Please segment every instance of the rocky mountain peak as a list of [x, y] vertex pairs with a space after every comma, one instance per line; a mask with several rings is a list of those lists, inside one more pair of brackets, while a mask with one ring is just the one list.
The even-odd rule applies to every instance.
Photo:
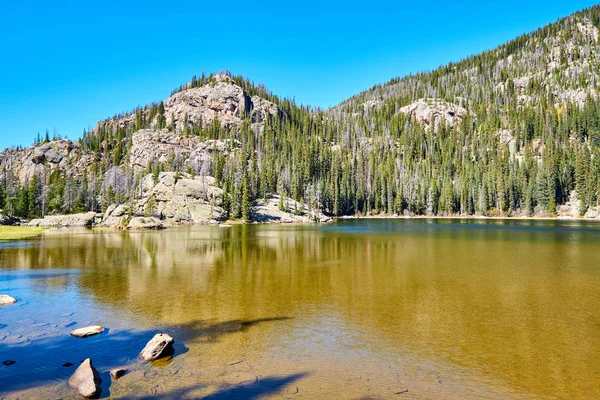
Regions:
[[[186, 126], [197, 124], [203, 127], [209, 126], [216, 118], [221, 126], [229, 128], [239, 126], [248, 116], [257, 130], [269, 114], [283, 119], [284, 114], [275, 103], [255, 95], [251, 96], [228, 75], [224, 73], [219, 73], [208, 79], [203, 85], [194, 87], [190, 84], [185, 85], [178, 91], [163, 101], [165, 126], [181, 132]], [[130, 129], [136, 125], [137, 113], [132, 113], [125, 116], [99, 122], [96, 127], [96, 131], [102, 128], [114, 131], [118, 128]], [[145, 118], [151, 118], [150, 128], [161, 129], [160, 115], [151, 115], [150, 109], [146, 108], [141, 112]]]

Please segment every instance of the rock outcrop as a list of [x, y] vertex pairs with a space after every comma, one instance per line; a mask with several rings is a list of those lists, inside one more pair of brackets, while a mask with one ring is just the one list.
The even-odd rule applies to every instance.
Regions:
[[101, 389], [100, 385], [102, 381], [97, 370], [94, 367], [90, 358], [87, 358], [75, 371], [68, 381], [69, 385], [77, 390], [81, 396], [88, 398], [93, 398], [99, 396]]
[[[198, 87], [187, 87], [169, 97], [163, 102], [166, 125], [180, 132], [188, 125], [197, 124], [206, 127], [216, 119], [222, 127], [231, 127], [241, 125], [245, 118], [249, 116], [253, 124], [260, 125], [268, 115], [283, 118], [284, 114], [275, 103], [262, 98], [256, 95], [252, 97], [229, 76], [221, 73], [213, 76], [206, 84]], [[95, 129], [97, 131], [102, 128], [114, 131], [118, 128], [130, 128], [136, 124], [136, 114], [129, 115], [100, 122]], [[158, 127], [158, 122], [156, 118], [150, 123], [153, 128]], [[148, 114], [148, 110], [143, 110], [142, 113]]]
[[264, 223], [306, 223], [318, 221], [321, 222], [327, 222], [332, 219], [320, 213], [316, 213], [307, 206], [303, 206], [296, 202], [290, 198], [284, 198], [282, 202], [279, 195], [270, 196], [267, 200], [262, 199], [254, 202], [251, 212], [252, 221]]
[[79, 338], [83, 338], [91, 336], [102, 333], [104, 331], [104, 327], [99, 325], [95, 326], [90, 326], [76, 329], [71, 332], [71, 336], [77, 337]]
[[151, 174], [145, 176], [141, 182], [141, 195], [135, 206], [136, 215], [143, 215], [148, 214], [170, 223], [205, 223], [222, 218], [224, 212], [221, 207], [222, 203], [223, 190], [215, 185], [215, 178], [210, 176], [194, 177], [188, 174], [180, 174], [169, 172], [164, 172], [159, 174], [157, 181]]
[[133, 217], [129, 222], [125, 228], [131, 230], [146, 229], [164, 229], [165, 225], [158, 219], [154, 217]]
[[8, 295], [2, 294], [0, 294], [0, 306], [16, 303], [17, 301], [16, 299]]
[[64, 215], [55, 215], [47, 216], [41, 219], [34, 219], [29, 222], [28, 226], [60, 227], [87, 227], [92, 226], [98, 214], [94, 211], [85, 213]]
[[79, 144], [66, 139], [60, 139], [37, 144], [25, 149], [17, 148], [8, 148], [0, 152], [0, 171], [11, 171], [18, 179], [22, 184], [27, 182], [35, 175], [40, 175], [48, 169], [52, 171], [57, 168], [67, 171], [74, 177], [82, 176], [94, 158], [93, 153], [80, 150]]
[[439, 124], [444, 123], [451, 127], [459, 125], [465, 117], [469, 115], [469, 111], [465, 108], [459, 105], [453, 104], [440, 99], [421, 99], [411, 104], [400, 108], [401, 112], [413, 118], [427, 129], [433, 128], [436, 132], [439, 127]]
[[107, 208], [102, 225], [110, 227], [122, 227], [130, 229], [137, 229], [160, 228], [167, 224], [179, 224], [192, 223], [201, 224], [210, 223], [222, 219], [224, 212], [221, 207], [223, 190], [215, 185], [215, 180], [212, 176], [197, 177], [187, 174], [182, 174], [171, 172], [161, 172], [156, 179], [152, 174], [145, 175], [140, 184], [140, 193], [133, 205], [112, 205]]
[[133, 133], [132, 138], [132, 146], [128, 153], [128, 164], [133, 171], [138, 172], [158, 163], [166, 165], [176, 165], [182, 167], [187, 167], [199, 174], [209, 174], [211, 170], [211, 156], [213, 152], [228, 154], [239, 149], [240, 143], [232, 140], [212, 140], [200, 141], [195, 137], [188, 137], [164, 130], [160, 131], [146, 129]]
[[147, 362], [152, 361], [163, 357], [169, 355], [173, 355], [173, 346], [174, 340], [169, 334], [157, 334], [149, 341], [139, 355]]
[[600, 207], [589, 207], [582, 216], [581, 203], [578, 193], [575, 190], [570, 193], [568, 201], [564, 204], [557, 207], [557, 211], [556, 213], [558, 218], [575, 218], [581, 216], [587, 219], [591, 219], [600, 218]]

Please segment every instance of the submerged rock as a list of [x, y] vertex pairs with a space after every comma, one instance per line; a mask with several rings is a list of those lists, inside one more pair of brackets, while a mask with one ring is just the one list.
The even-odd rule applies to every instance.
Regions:
[[82, 363], [75, 371], [68, 381], [69, 385], [77, 390], [82, 397], [91, 398], [96, 397], [101, 393], [101, 389], [100, 385], [102, 381], [97, 370], [93, 367], [91, 359], [89, 358], [82, 362]]
[[87, 326], [89, 327], [80, 328], [76, 329], [71, 332], [71, 336], [82, 338], [102, 333], [104, 331], [104, 327], [102, 326]]
[[161, 358], [161, 357], [173, 354], [173, 347], [174, 339], [170, 335], [166, 334], [156, 334], [146, 345], [144, 349], [141, 351], [140, 356], [146, 361], [152, 361]]
[[16, 303], [17, 301], [16, 299], [8, 295], [2, 294], [0, 294], [0, 306], [10, 304]]
[[110, 370], [110, 374], [113, 380], [114, 379], [115, 380], [121, 377], [127, 373], [129, 369], [125, 368], [118, 368]]
[[4, 365], [8, 366], [12, 365], [16, 363], [16, 361], [12, 360], [6, 360], [2, 362]]

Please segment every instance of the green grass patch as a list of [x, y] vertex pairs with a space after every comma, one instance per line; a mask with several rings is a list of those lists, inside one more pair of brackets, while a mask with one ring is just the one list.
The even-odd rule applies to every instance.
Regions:
[[19, 240], [31, 238], [41, 235], [44, 230], [48, 228], [44, 227], [17, 226], [16, 226], [0, 226], [0, 240]]

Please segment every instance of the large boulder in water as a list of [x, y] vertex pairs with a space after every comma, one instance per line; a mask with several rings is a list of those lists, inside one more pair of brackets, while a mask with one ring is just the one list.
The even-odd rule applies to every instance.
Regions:
[[82, 363], [73, 374], [68, 381], [69, 385], [77, 390], [81, 396], [88, 398], [93, 398], [98, 397], [101, 392], [101, 388], [100, 385], [102, 381], [97, 370], [93, 367], [91, 359], [89, 358], [82, 362]]
[[161, 358], [161, 357], [173, 354], [173, 347], [174, 339], [170, 335], [166, 334], [156, 334], [147, 344], [143, 350], [141, 351], [140, 356], [146, 361], [152, 361]]

